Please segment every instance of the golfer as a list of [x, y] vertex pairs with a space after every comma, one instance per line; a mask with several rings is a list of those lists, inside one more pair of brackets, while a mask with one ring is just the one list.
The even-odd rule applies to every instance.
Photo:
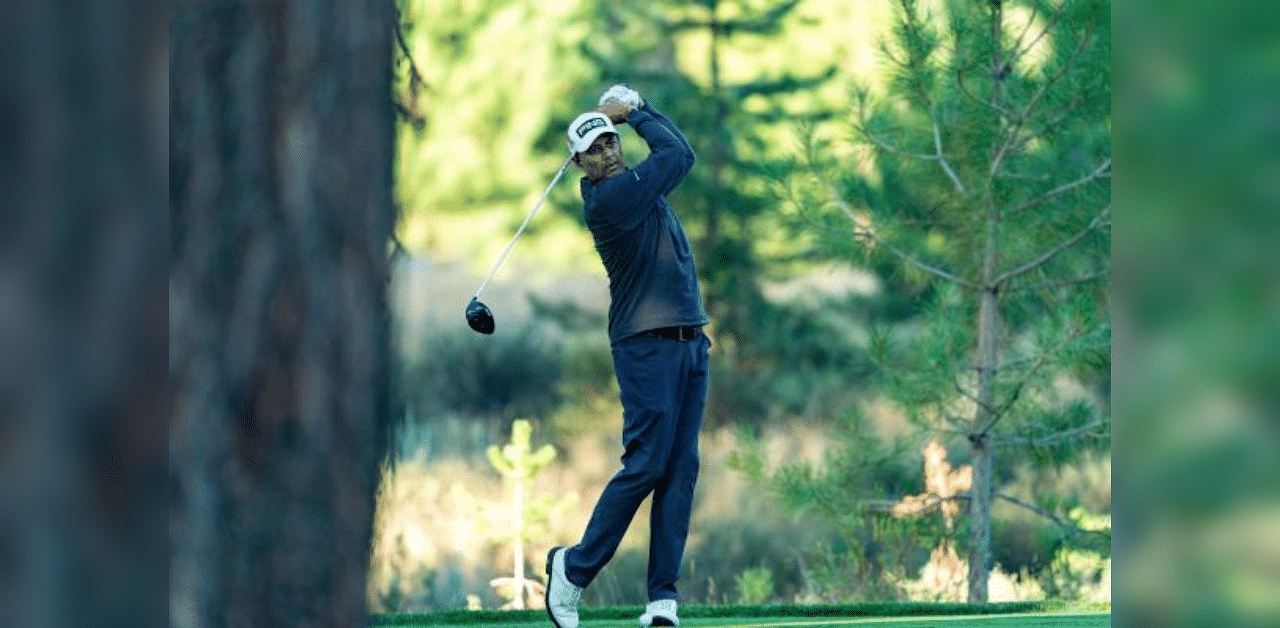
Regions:
[[[581, 114], [567, 129], [572, 159], [585, 175], [580, 184], [586, 222], [610, 281], [609, 337], [623, 408], [622, 469], [606, 484], [579, 544], [551, 549], [547, 561], [546, 608], [556, 628], [578, 628], [580, 595], [613, 556], [643, 499], [652, 494], [647, 585], [649, 602], [639, 622], [643, 626], [677, 626], [677, 588], [699, 467], [698, 438], [707, 391], [708, 353], [711, 342], [701, 331], [707, 321], [690, 246], [681, 223], [665, 198], [683, 179], [695, 162], [695, 154], [678, 128], [631, 89], [620, 85], [605, 92], [596, 111]], [[634, 168], [627, 168], [615, 124], [629, 123], [650, 148], [650, 156]]]

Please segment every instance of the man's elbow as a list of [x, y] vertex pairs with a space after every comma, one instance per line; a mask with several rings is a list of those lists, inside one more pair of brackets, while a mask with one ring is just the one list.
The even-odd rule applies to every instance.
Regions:
[[690, 151], [684, 154], [684, 158], [678, 163], [676, 175], [680, 179], [682, 179], [691, 171], [695, 161], [695, 155]]

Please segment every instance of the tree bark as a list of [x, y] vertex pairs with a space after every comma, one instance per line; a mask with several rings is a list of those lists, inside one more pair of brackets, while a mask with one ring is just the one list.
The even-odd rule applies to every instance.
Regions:
[[384, 0], [302, 0], [189, 2], [173, 7], [170, 169], [170, 282], [171, 622], [174, 627], [360, 627], [367, 623], [366, 590], [375, 490], [391, 421], [386, 249], [394, 221], [391, 184], [394, 109], [390, 98], [393, 4]]
[[998, 288], [987, 283], [994, 274], [997, 247], [995, 222], [992, 216], [988, 224], [984, 261], [984, 286], [979, 295], [977, 360], [975, 366], [978, 377], [977, 405], [970, 432], [971, 464], [973, 469], [972, 496], [970, 503], [970, 530], [968, 568], [968, 603], [985, 603], [988, 599], [988, 581], [991, 563], [991, 510], [993, 490], [993, 473], [992, 444], [988, 430], [994, 418], [992, 410], [995, 406], [995, 381], [998, 364], [999, 319], [998, 312]]
[[164, 415], [163, 180], [167, 118], [158, 95], [165, 94], [164, 7], [152, 1], [122, 4], [104, 0], [49, 0], [0, 3], [0, 626], [113, 628], [163, 626], [167, 614], [158, 583], [164, 579]]
[[[977, 401], [969, 437], [973, 472], [970, 507], [970, 522], [967, 602], [972, 603], [986, 603], [989, 597], [988, 584], [992, 562], [991, 540], [992, 518], [991, 510], [994, 488], [992, 440], [989, 431], [997, 417], [992, 413], [997, 404], [995, 387], [999, 360], [1000, 327], [999, 314], [999, 285], [998, 274], [1000, 212], [993, 196], [992, 185], [993, 177], [987, 177], [983, 211], [984, 237], [977, 326], [978, 343], [975, 367], [978, 377]], [[1001, 52], [1002, 9], [999, 2], [991, 3], [992, 19], [992, 103], [997, 106], [1001, 99], [1003, 75]]]

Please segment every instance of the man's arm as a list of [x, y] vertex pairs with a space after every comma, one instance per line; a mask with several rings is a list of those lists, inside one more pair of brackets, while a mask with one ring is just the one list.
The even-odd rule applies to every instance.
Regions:
[[645, 101], [639, 109], [633, 109], [627, 120], [650, 147], [650, 156], [636, 167], [642, 178], [651, 171], [655, 179], [661, 181], [659, 194], [664, 196], [677, 186], [689, 172], [696, 160], [696, 156], [687, 139], [673, 122]]
[[608, 101], [598, 110], [614, 119], [618, 123], [629, 123], [649, 146], [650, 155], [630, 172], [618, 175], [608, 180], [608, 206], [611, 210], [612, 220], [623, 230], [632, 228], [642, 220], [646, 212], [652, 209], [656, 200], [672, 191], [688, 173], [696, 158], [686, 138], [671, 121], [646, 102], [638, 108], [628, 108], [615, 101]]

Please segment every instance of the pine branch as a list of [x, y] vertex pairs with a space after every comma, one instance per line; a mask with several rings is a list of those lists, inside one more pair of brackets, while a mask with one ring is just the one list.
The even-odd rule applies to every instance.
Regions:
[[420, 114], [412, 110], [401, 102], [397, 97], [393, 101], [394, 106], [398, 114], [417, 129], [420, 130], [425, 127], [427, 120]]
[[1047, 176], [1032, 175], [1013, 172], [1004, 172], [996, 175], [1001, 178], [1031, 181], [1050, 181], [1053, 177]]
[[929, 274], [955, 284], [972, 289], [978, 289], [976, 284], [963, 278], [919, 260], [913, 256], [878, 237], [870, 230], [862, 227], [862, 221], [856, 213], [828, 182], [827, 184], [828, 190], [833, 201], [841, 208], [854, 224], [853, 233], [855, 237], [862, 238], [886, 249], [903, 261]]
[[935, 425], [931, 428], [936, 431], [951, 434], [960, 437], [967, 438], [969, 433], [969, 421], [962, 417], [940, 409], [939, 412], [940, 417], [950, 428], [939, 427]]
[[1032, 284], [1009, 287], [1005, 288], [1004, 292], [1040, 290], [1050, 288], [1058, 288], [1092, 282], [1110, 276], [1112, 268], [1108, 267], [1088, 274], [1061, 280], [1039, 282]]
[[833, 65], [829, 67], [820, 74], [814, 76], [797, 78], [788, 73], [781, 78], [772, 80], [764, 79], [724, 88], [738, 99], [744, 99], [753, 95], [771, 95], [784, 92], [790, 92], [817, 87], [834, 77], [837, 72], [837, 67]]
[[990, 101], [984, 100], [975, 95], [964, 82], [963, 68], [957, 68], [956, 73], [957, 84], [965, 96], [975, 103], [989, 108], [1006, 119], [1011, 119], [1013, 116], [1009, 111]]
[[[997, 368], [1003, 371], [1013, 370], [1035, 362], [1036, 360], [1029, 356], [1010, 360], [1001, 363]], [[1078, 351], [1099, 350], [1111, 348], [1111, 343], [1109, 342], [1101, 342], [1085, 345], [1078, 347]], [[1081, 334], [1076, 338], [1084, 338], [1090, 334]], [[1094, 333], [1102, 330], [1098, 329]]]
[[1026, 209], [1037, 206], [1089, 183], [1100, 178], [1110, 178], [1111, 159], [1109, 156], [1097, 169], [1082, 178], [1059, 186], [1037, 197], [1019, 204], [1008, 210], [1006, 214], [1019, 212]]
[[396, 20], [395, 32], [396, 40], [401, 51], [405, 58], [409, 63], [411, 75], [410, 80], [410, 89], [412, 90], [415, 84], [427, 89], [429, 86], [418, 69], [413, 57], [410, 52], [405, 39], [402, 28], [401, 15], [398, 7], [395, 14]]
[[954, 185], [957, 192], [962, 195], [966, 194], [965, 187], [943, 154], [938, 121], [933, 109], [931, 107], [930, 112], [930, 116], [933, 128], [933, 133], [936, 155], [936, 159]]
[[1083, 437], [1105, 425], [1103, 420], [1099, 419], [1083, 425], [1059, 432], [1039, 437], [1010, 438], [993, 439], [993, 444], [997, 446], [1008, 446], [1041, 447], [1058, 444], [1062, 442], [1076, 440]]
[[1061, 111], [1057, 116], [1050, 119], [1036, 128], [1030, 135], [1035, 136], [1042, 136], [1047, 135], [1051, 132], [1056, 130], [1059, 125], [1072, 118], [1077, 114], [1076, 110], [1080, 101], [1080, 93], [1078, 90], [1073, 96], [1072, 101], [1065, 107]]
[[[1071, 537], [1075, 538], [1085, 535], [1104, 535], [1104, 532], [1083, 529], [1070, 522], [1039, 506], [1006, 494], [994, 494], [995, 497], [1023, 508], [1047, 519], [1056, 524]], [[924, 504], [924, 508], [929, 508], [951, 501], [972, 501], [972, 493], [964, 493], [944, 497], [930, 494]], [[884, 513], [891, 512], [892, 507], [899, 502], [887, 500], [865, 500], [858, 503], [867, 511]]]
[[1052, 521], [1056, 524], [1073, 538], [1085, 535], [1103, 535], [1103, 532], [1082, 529], [1070, 522], [1064, 520], [1053, 513], [1039, 506], [1019, 499], [1006, 494], [996, 494], [995, 497], [1023, 508]]
[[1016, 52], [1021, 46], [1023, 39], [1031, 29], [1037, 15], [1037, 11], [1038, 7], [1033, 4], [1030, 9], [1026, 23], [1013, 44], [1012, 48], [1016, 53], [1010, 56], [1011, 63], [1018, 57]]
[[882, 139], [877, 137], [862, 123], [855, 125], [855, 129], [872, 143], [883, 150], [904, 156], [927, 161], [937, 161], [959, 194], [966, 194], [966, 189], [962, 182], [943, 154], [941, 144], [939, 124], [931, 109], [931, 120], [934, 138], [935, 154], [914, 153], [893, 145]]
[[[909, 41], [907, 47], [908, 58], [913, 62], [911, 66], [902, 66], [915, 77], [913, 83], [922, 102], [927, 106], [933, 133], [935, 151], [933, 155], [911, 155], [916, 157], [937, 161], [959, 194], [963, 195], [967, 194], [965, 186], [943, 153], [940, 127], [936, 106], [916, 72], [921, 71], [927, 60], [927, 56], [916, 59], [910, 42], [922, 43], [927, 39], [923, 31], [923, 27], [913, 8], [907, 2], [900, 0], [900, 5], [903, 15], [901, 26], [905, 32]], [[878, 141], [863, 128], [862, 132], [879, 145], [887, 147], [887, 144]]]
[[1083, 99], [1096, 87], [1104, 81], [1105, 77], [1099, 75], [1083, 85], [1073, 86], [1070, 102], [1056, 111], [1056, 115], [1036, 126], [1035, 130], [1027, 133], [1027, 138], [1046, 136], [1055, 131], [1065, 121], [1074, 119], [1078, 114], [1078, 109]]
[[[755, 17], [746, 17], [734, 19], [717, 19], [714, 25], [720, 29], [725, 36], [729, 37], [740, 32], [762, 35], [774, 34], [781, 29], [781, 20], [799, 4], [800, 0], [788, 0]], [[668, 32], [674, 33], [691, 30], [706, 29], [712, 27], [712, 22], [708, 19], [687, 18], [663, 23], [662, 28]]]
[[992, 161], [988, 175], [994, 179], [1008, 152], [1019, 137], [1021, 128], [1026, 123], [1031, 111], [1052, 85], [1056, 83], [1074, 66], [1090, 40], [1093, 28], [1089, 28], [1084, 35], [1068, 60], [1057, 72], [1046, 79], [1025, 105], [1019, 115], [1013, 121], [1013, 125], [1006, 140], [996, 154]]
[[711, 22], [705, 20], [688, 18], [690, 19], [684, 19], [666, 22], [661, 25], [664, 31], [672, 34], [690, 30], [696, 30], [710, 28]]
[[1041, 255], [1035, 259], [1000, 275], [995, 279], [994, 284], [999, 285], [1005, 283], [1011, 278], [1019, 276], [1044, 264], [1057, 255], [1073, 246], [1091, 232], [1103, 224], [1104, 219], [1110, 215], [1111, 204], [1107, 204], [1084, 229]]
[[781, 28], [781, 22], [784, 17], [798, 6], [801, 0], [787, 0], [768, 10], [764, 13], [754, 18], [745, 18], [734, 20], [727, 20], [720, 22], [727, 36], [731, 36], [737, 31], [761, 35], [776, 34]]
[[1031, 16], [1024, 31], [1019, 37], [1014, 46], [1015, 51], [1009, 58], [1010, 64], [1015, 63], [1018, 59], [1026, 54], [1054, 27], [1057, 21], [1061, 16], [1066, 3], [1062, 2], [1058, 6], [1054, 14], [1041, 32], [1030, 42], [1024, 47], [1020, 46], [1023, 37], [1029, 29], [1034, 20], [1035, 12], [1034, 6], [1032, 7]]
[[[992, 406], [984, 402], [963, 387], [958, 379], [952, 379], [953, 387], [961, 396], [965, 398], [994, 415], [996, 414], [996, 409]], [[958, 421], [953, 425], [964, 425], [963, 421]], [[969, 433], [966, 429], [963, 433], [967, 438]], [[950, 417], [946, 417], [950, 422]]]
[[865, 122], [861, 122], [854, 126], [856, 130], [873, 144], [885, 151], [908, 157], [927, 161], [936, 159], [934, 155], [911, 152], [889, 143], [877, 137], [866, 127]]
[[883, 514], [888, 514], [892, 512], [892, 507], [899, 502], [892, 500], [861, 500], [857, 502], [857, 506], [864, 512]]
[[992, 418], [977, 434], [981, 436], [986, 436], [1008, 412], [1020, 396], [1025, 387], [1040, 369], [1046, 365], [1051, 357], [1056, 355], [1072, 342], [1089, 334], [1074, 329], [1071, 333], [1065, 335], [1050, 349], [1040, 352], [1034, 361], [1015, 385], [1012, 391], [1001, 406], [992, 412]]

